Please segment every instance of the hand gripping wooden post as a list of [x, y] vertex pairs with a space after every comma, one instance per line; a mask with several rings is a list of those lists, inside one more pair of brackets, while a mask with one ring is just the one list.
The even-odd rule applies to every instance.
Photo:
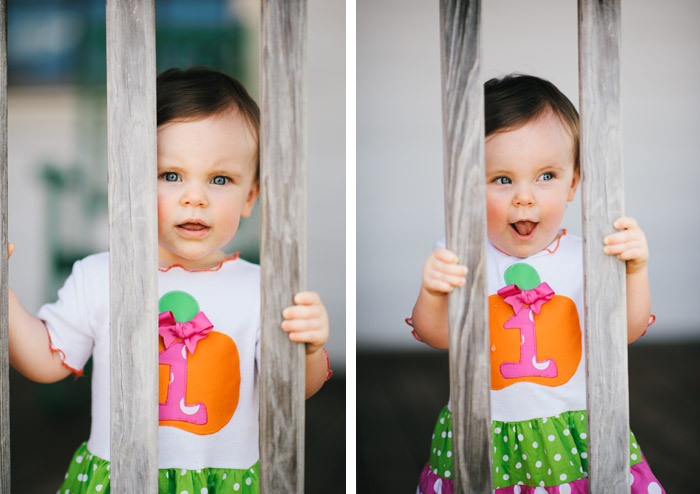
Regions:
[[111, 493], [116, 494], [156, 494], [158, 490], [157, 435], [158, 421], [158, 349], [157, 282], [157, 188], [156, 103], [155, 34], [154, 0], [106, 0], [107, 53], [107, 79], [110, 263], [111, 461]]
[[603, 255], [603, 236], [612, 232], [614, 220], [623, 215], [624, 190], [622, 152], [622, 136], [619, 59], [620, 45], [620, 0], [578, 0], [579, 31], [579, 81], [581, 128], [581, 161], [584, 255], [587, 398], [588, 407], [589, 493], [629, 494], [630, 490], [629, 425], [627, 361], [626, 287], [624, 263], [614, 257]]
[[480, 0], [440, 0], [442, 69], [443, 135], [447, 245], [469, 269], [465, 286], [454, 291], [448, 298], [450, 329], [449, 344], [454, 466], [455, 493], [492, 493], [491, 462], [490, 365], [487, 292], [485, 274], [486, 215], [485, 210], [484, 125], [483, 85], [480, 76]]
[[261, 211], [262, 215], [261, 236], [262, 369], [260, 375], [260, 438], [261, 494], [303, 493], [305, 353], [304, 344], [291, 343], [280, 327], [282, 309], [291, 304], [293, 295], [305, 287], [306, 257], [306, 177], [306, 32], [307, 0], [263, 0], [261, 22]]
[[10, 494], [10, 453], [9, 378], [8, 311], [8, 264], [7, 255], [1, 250], [6, 248], [8, 240], [8, 171], [7, 148], [7, 5], [5, 0], [0, 0], [0, 494]]

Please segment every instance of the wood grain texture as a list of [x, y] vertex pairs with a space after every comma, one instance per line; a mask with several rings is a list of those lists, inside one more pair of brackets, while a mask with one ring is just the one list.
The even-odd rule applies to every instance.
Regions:
[[581, 125], [581, 156], [585, 289], [585, 324], [586, 330], [589, 468], [589, 488], [592, 493], [629, 493], [629, 431], [625, 265], [622, 261], [603, 254], [603, 236], [613, 232], [613, 222], [624, 213], [621, 110], [619, 61], [620, 45], [620, 0], [579, 0], [579, 78]]
[[8, 263], [7, 256], [2, 253], [8, 242], [8, 170], [7, 147], [7, 5], [5, 0], [0, 0], [0, 494], [10, 494], [10, 404], [9, 373], [8, 296]]
[[261, 204], [262, 361], [260, 399], [261, 494], [303, 493], [305, 350], [304, 345], [290, 342], [287, 335], [280, 328], [282, 308], [292, 304], [293, 295], [305, 287], [306, 259], [306, 73], [307, 0], [263, 0], [261, 22]]
[[484, 106], [483, 87], [480, 76], [480, 0], [440, 0], [443, 104], [443, 132], [446, 222], [447, 245], [469, 269], [465, 287], [455, 290], [448, 298], [450, 329], [450, 368], [455, 488], [457, 493], [492, 493], [491, 454], [490, 370], [488, 311], [485, 270], [486, 222], [484, 153]]
[[157, 202], [156, 181], [157, 171], [154, 0], [107, 0], [107, 77], [110, 253], [111, 365], [111, 492], [117, 494], [158, 493], [157, 461], [158, 391], [157, 246]]

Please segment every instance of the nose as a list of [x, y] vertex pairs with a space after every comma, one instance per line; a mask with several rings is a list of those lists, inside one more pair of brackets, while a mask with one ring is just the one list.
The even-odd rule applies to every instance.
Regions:
[[199, 207], [208, 207], [208, 200], [206, 192], [201, 184], [191, 183], [186, 186], [182, 192], [181, 200], [180, 201], [182, 206]]
[[535, 201], [534, 195], [532, 190], [529, 184], [522, 184], [515, 188], [513, 199], [513, 204], [517, 206], [530, 206], [534, 205]]

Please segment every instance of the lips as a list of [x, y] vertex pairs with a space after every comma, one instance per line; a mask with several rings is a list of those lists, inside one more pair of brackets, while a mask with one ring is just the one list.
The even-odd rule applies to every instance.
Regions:
[[210, 226], [203, 222], [198, 220], [189, 220], [177, 225], [176, 224], [176, 229], [183, 237], [188, 238], [201, 238], [207, 235], [211, 228]]
[[529, 221], [520, 221], [512, 223], [511, 222], [511, 226], [517, 235], [521, 237], [529, 237], [533, 234], [538, 224], [537, 222]]
[[179, 229], [180, 228], [190, 231], [199, 231], [210, 228], [208, 226], [202, 223], [198, 222], [187, 222], [179, 225], [177, 225]]

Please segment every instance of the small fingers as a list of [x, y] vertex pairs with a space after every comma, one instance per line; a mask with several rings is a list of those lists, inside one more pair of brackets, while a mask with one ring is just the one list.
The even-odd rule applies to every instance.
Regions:
[[618, 259], [625, 261], [637, 261], [644, 258], [645, 254], [643, 249], [640, 246], [635, 248], [631, 248], [624, 251], [617, 255]]
[[466, 280], [463, 274], [453, 274], [437, 271], [433, 272], [428, 274], [424, 282], [427, 288], [438, 290], [438, 291], [447, 290], [451, 291], [453, 288], [463, 286]]
[[281, 323], [281, 327], [284, 331], [291, 332], [296, 332], [314, 330], [318, 330], [322, 325], [320, 319], [292, 319], [290, 320], [286, 320]]
[[9, 242], [8, 245], [8, 259], [11, 258], [12, 255], [15, 249], [15, 245], [13, 243]]
[[[462, 285], [457, 284], [453, 285], [445, 281], [433, 280], [427, 283], [424, 283], [424, 288], [430, 292], [434, 292], [446, 294], [450, 293], [457, 287]], [[461, 283], [463, 286], [464, 282]]]
[[626, 252], [631, 251], [642, 254], [646, 250], [646, 246], [641, 240], [633, 239], [622, 243], [615, 243], [607, 245], [603, 248], [603, 252], [607, 255], [618, 255]]
[[298, 305], [305, 305], [320, 304], [321, 302], [319, 294], [315, 292], [311, 291], [304, 291], [296, 294], [293, 298], [294, 303]]
[[637, 222], [634, 218], [630, 217], [621, 217], [616, 220], [613, 224], [614, 229], [625, 229], [638, 228]]
[[300, 332], [289, 332], [289, 340], [296, 342], [302, 342], [309, 343], [311, 339], [315, 333], [310, 331], [304, 332], [298, 331]]
[[432, 256], [436, 259], [445, 263], [454, 264], [458, 263], [458, 258], [456, 254], [450, 250], [444, 248], [440, 248], [433, 251]]
[[306, 319], [320, 317], [323, 311], [321, 305], [297, 305], [291, 306], [285, 308], [282, 313], [283, 318], [287, 320]]
[[625, 230], [609, 235], [604, 238], [604, 245], [608, 246], [615, 245], [621, 245], [638, 242], [642, 241], [644, 237], [642, 233], [638, 230]]

